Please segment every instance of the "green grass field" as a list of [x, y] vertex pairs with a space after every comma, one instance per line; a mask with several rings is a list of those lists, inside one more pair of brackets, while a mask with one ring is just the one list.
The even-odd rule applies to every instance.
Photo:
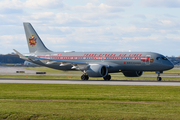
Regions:
[[0, 119], [15, 120], [13, 119], [23, 120], [27, 119], [28, 120], [44, 119], [71, 120], [75, 119], [84, 120], [100, 120], [102, 119], [107, 120], [125, 119], [129, 120], [134, 119], [144, 119], [142, 120], [151, 119], [163, 119], [167, 120], [172, 119], [180, 119], [180, 87], [162, 86], [134, 86], [100, 85], [65, 85], [33, 84], [0, 84]]
[[[109, 85], [71, 85], [49, 84], [12, 84], [0, 83], [0, 120], [67, 120], [132, 120], [142, 120], [180, 120], [180, 87], [170, 86], [131, 86]], [[81, 72], [75, 71], [66, 72], [64, 71], [55, 70], [48, 68], [27, 68], [38, 71], [44, 71], [48, 73], [46, 75], [26, 74], [16, 74], [0, 75], [1, 78], [14, 78], [53, 79], [80, 79]], [[117, 73], [112, 75], [112, 80], [156, 80], [156, 74], [149, 72], [145, 72], [142, 77], [137, 77], [133, 78], [118, 76], [123, 74]], [[173, 69], [165, 72], [164, 71], [163, 80], [171, 80], [180, 81], [179, 77], [180, 69]], [[103, 79], [101, 78], [89, 78], [92, 79]]]

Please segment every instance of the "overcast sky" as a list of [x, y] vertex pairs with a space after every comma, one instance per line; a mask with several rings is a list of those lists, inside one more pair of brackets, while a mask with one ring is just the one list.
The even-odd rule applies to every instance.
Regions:
[[82, 52], [83, 51], [117, 51], [121, 52], [130, 51], [134, 52], [138, 51], [151, 52], [155, 52], [170, 56], [180, 56], [180, 0], [0, 0], [0, 54], [4, 54], [12, 52], [12, 49], [15, 49], [22, 53], [29, 53], [24, 32], [23, 22], [30, 22], [33, 26], [47, 47], [53, 51], [65, 51], [69, 50]]

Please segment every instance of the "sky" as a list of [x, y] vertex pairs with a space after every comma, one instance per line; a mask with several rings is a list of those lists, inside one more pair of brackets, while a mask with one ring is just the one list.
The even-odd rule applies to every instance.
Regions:
[[29, 53], [23, 26], [23, 22], [30, 22], [33, 26], [40, 37], [48, 49], [58, 52], [66, 51], [89, 52], [96, 52], [94, 51], [103, 52], [124, 52], [128, 51], [135, 52], [154, 52], [162, 54], [166, 56], [179, 56], [180, 54], [180, 0], [0, 0], [0, 54], [4, 54], [11, 53], [15, 49], [22, 53]]

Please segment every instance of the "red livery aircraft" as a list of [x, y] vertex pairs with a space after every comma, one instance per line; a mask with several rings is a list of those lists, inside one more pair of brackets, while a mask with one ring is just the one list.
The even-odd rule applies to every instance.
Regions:
[[30, 23], [24, 23], [24, 27], [26, 35], [28, 47], [29, 47], [29, 52], [31, 53], [23, 54], [22, 54], [15, 50], [16, 53], [23, 59], [33, 63], [52, 68], [60, 70], [79, 70], [83, 72], [83, 74], [81, 77], [82, 80], [88, 80], [90, 76], [91, 77], [103, 77], [105, 81], [106, 80], [110, 80], [111, 78], [112, 77], [108, 74], [110, 73], [121, 72], [127, 77], [138, 77], [142, 75], [144, 70], [145, 71], [154, 71], [158, 74], [157, 81], [161, 81], [160, 73], [163, 73], [163, 71], [168, 70], [173, 68], [174, 66], [166, 57], [160, 54], [151, 52], [76, 52], [72, 51], [58, 52], [52, 52], [51, 50], [47, 49], [38, 35]]

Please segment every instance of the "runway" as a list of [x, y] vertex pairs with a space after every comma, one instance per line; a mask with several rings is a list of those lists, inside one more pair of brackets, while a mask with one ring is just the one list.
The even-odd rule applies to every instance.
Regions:
[[27, 83], [44, 84], [82, 84], [86, 85], [84, 84], [91, 85], [140, 85], [157, 86], [180, 86], [180, 81], [144, 81], [140, 80], [136, 81], [132, 80], [113, 80], [109, 81], [97, 80], [90, 80], [86, 81], [78, 80], [67, 80], [63, 79], [59, 80], [53, 79], [41, 79], [43, 80], [39, 79], [0, 79], [0, 83]]

